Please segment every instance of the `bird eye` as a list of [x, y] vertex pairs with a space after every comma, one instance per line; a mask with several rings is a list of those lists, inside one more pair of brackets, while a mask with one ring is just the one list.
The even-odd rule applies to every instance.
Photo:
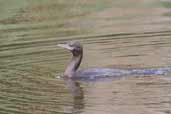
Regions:
[[70, 47], [73, 47], [73, 44], [69, 44]]

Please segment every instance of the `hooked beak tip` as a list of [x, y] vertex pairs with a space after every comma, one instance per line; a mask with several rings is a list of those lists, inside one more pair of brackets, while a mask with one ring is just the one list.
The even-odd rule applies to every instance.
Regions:
[[57, 44], [57, 46], [70, 50], [73, 50], [73, 47], [72, 47], [67, 44]]

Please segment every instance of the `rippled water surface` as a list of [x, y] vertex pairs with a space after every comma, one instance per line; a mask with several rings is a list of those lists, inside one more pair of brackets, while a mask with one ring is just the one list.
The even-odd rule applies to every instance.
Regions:
[[171, 66], [171, 2], [167, 0], [79, 0], [0, 0], [0, 89], [0, 113], [3, 114], [116, 114], [171, 114], [171, 79], [170, 75], [166, 76], [153, 76], [137, 76], [123, 77], [110, 80], [102, 80], [94, 82], [66, 80], [57, 78], [64, 70], [70, 57], [69, 52], [56, 46], [57, 44], [65, 41], [76, 40], [81, 42], [84, 46], [84, 59], [80, 68], [85, 68], [98, 66], [103, 67], [132, 68], [143, 68], [164, 67]]

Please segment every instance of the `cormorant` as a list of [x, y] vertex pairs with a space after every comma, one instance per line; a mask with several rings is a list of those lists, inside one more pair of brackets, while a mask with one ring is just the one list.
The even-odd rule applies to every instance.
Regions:
[[79, 70], [78, 69], [81, 63], [81, 61], [83, 57], [83, 48], [81, 44], [79, 42], [75, 41], [72, 41], [61, 44], [58, 44], [58, 46], [68, 49], [72, 54], [72, 57], [64, 73], [64, 77], [73, 78], [87, 78], [94, 79], [100, 77], [100, 78], [107, 77], [112, 77], [128, 75], [153, 75], [151, 74], [158, 75], [162, 75], [168, 72], [171, 72], [171, 68], [169, 67], [159, 68], [155, 68], [137, 69], [121, 69], [105, 68], [101, 68], [99, 67], [95, 68], [91, 68]]

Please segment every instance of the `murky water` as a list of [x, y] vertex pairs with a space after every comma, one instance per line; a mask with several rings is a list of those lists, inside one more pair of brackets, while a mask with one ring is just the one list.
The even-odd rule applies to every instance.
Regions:
[[80, 0], [40, 0], [0, 0], [0, 89], [0, 113], [3, 114], [115, 114], [171, 114], [171, 76], [135, 76], [125, 77], [104, 81], [89, 82], [58, 79], [56, 75], [63, 72], [70, 57], [70, 53], [56, 46], [59, 42], [74, 40], [80, 41], [84, 46], [84, 59], [81, 65], [82, 68], [92, 67], [96, 66], [105, 67], [134, 68], [141, 68], [162, 67], [171, 66], [171, 2], [167, 0], [90, 0], [84, 1]]

